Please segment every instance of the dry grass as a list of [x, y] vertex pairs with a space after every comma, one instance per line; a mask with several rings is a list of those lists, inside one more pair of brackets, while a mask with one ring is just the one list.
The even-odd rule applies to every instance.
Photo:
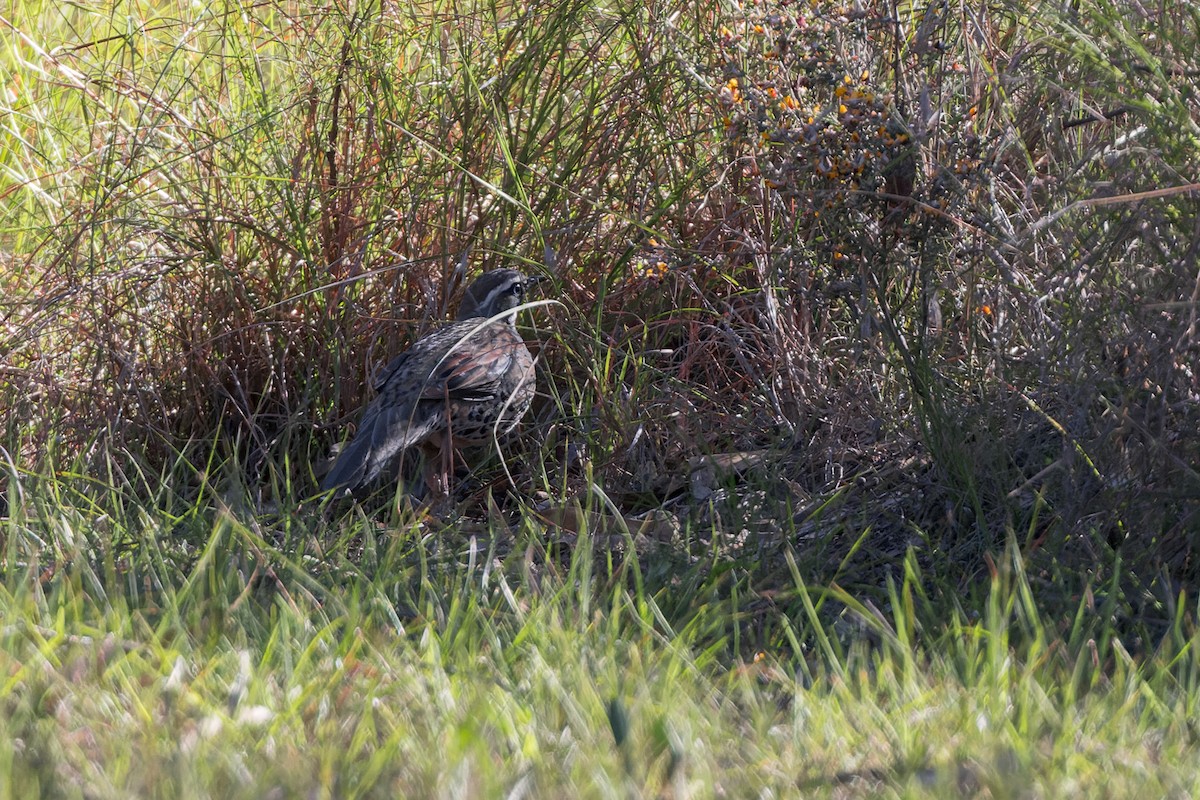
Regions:
[[1046, 7], [974, 10], [865, 4], [858, 12], [821, 0], [790, 9], [763, 4], [723, 10], [545, 4], [322, 10], [263, 3], [241, 15], [201, 13], [165, 3], [143, 9], [118, 36], [112, 19], [81, 9], [28, 9], [8, 26], [13, 71], [4, 112], [5, 385], [9, 494], [65, 468], [120, 474], [134, 494], [154, 495], [156, 477], [190, 463], [196, 484], [176, 488], [190, 502], [214, 475], [248, 488], [255, 506], [290, 507], [314, 489], [313, 468], [366, 399], [364, 375], [446, 315], [468, 274], [506, 264], [549, 275], [562, 307], [534, 311], [543, 397], [509, 461], [520, 495], [542, 492], [557, 506], [601, 488], [624, 515], [655, 509], [723, 536], [758, 529], [775, 549], [815, 535], [841, 566], [865, 528], [874, 531], [863, 553], [884, 565], [913, 543], [973, 576], [1009, 535], [1068, 562], [1107, 563], [1127, 539], [1145, 571], [1190, 576], [1200, 511], [1196, 245], [1194, 20], [1185, 9], [1126, 12], [1117, 4], [1077, 20]]

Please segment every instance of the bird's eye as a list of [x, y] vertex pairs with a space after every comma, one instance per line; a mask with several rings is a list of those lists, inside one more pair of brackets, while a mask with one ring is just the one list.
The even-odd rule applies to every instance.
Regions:
[[518, 282], [513, 285], [512, 292], [515, 296], [519, 297], [523, 296], [525, 291], [525, 287], [522, 282]]

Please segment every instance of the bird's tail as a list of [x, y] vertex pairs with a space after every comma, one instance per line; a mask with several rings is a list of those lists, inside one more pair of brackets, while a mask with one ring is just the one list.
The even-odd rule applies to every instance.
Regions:
[[321, 481], [321, 491], [346, 489], [354, 493], [365, 488], [386, 472], [396, 467], [404, 451], [425, 439], [435, 427], [428, 414], [419, 414], [420, 409], [405, 405], [397, 407], [369, 407], [355, 436], [340, 452], [334, 465]]

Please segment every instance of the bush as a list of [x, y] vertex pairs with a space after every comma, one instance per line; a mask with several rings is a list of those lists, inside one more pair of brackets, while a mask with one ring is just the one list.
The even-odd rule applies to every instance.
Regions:
[[522, 494], [587, 495], [594, 481], [622, 511], [668, 508], [705, 530], [794, 542], [815, 527], [838, 566], [868, 529], [881, 567], [914, 541], [976, 572], [1010, 534], [1057, 557], [1097, 563], [1130, 538], [1137, 553], [1189, 576], [1200, 504], [1196, 302], [1196, 19], [1184, 7], [1135, 12], [1106, 2], [1084, 15], [1051, 5], [994, 4], [986, 9], [784, 0], [713, 7], [458, 4], [441, 11], [366, 4], [353, 11], [258, 5], [239, 15], [161, 7], [125, 21], [80, 7], [29, 12], [12, 29], [4, 130], [5, 367], [6, 447], [22, 482], [77, 462], [84, 473], [119, 474], [142, 496], [178, 464], [191, 465], [189, 499], [217, 472], [276, 503], [314, 490], [313, 468], [367, 398], [366, 375], [447, 314], [465, 277], [504, 264], [549, 273], [562, 309], [534, 311], [543, 394], [514, 478]]

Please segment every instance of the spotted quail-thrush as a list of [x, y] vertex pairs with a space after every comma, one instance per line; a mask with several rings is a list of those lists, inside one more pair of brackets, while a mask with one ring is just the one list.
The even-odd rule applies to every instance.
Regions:
[[515, 328], [516, 309], [523, 301], [527, 290], [541, 278], [529, 278], [514, 270], [504, 269], [485, 273], [467, 288], [456, 320], [422, 338], [383, 369], [373, 382], [377, 395], [365, 409], [353, 440], [343, 448], [330, 472], [322, 479], [322, 490], [359, 491], [396, 467], [407, 448], [419, 447], [426, 458], [426, 483], [432, 491], [443, 492], [455, 448], [484, 444], [511, 430], [528, 410], [535, 391], [533, 358]]

